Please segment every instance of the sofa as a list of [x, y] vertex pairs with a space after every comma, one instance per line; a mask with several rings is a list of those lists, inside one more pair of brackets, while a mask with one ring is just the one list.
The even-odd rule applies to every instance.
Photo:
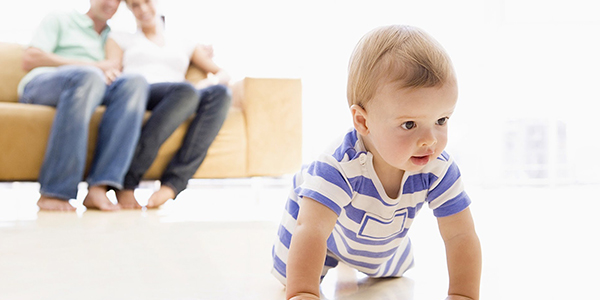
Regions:
[[[245, 78], [231, 85], [233, 101], [227, 119], [215, 140], [209, 149], [205, 160], [192, 178], [233, 178], [263, 176], [271, 176], [275, 177], [295, 172], [301, 165], [302, 132], [301, 115], [301, 79], [276, 78]], [[24, 45], [0, 42], [0, 181], [37, 181], [55, 111], [53, 107], [38, 105], [18, 103], [17, 86], [20, 80], [26, 73], [21, 66], [21, 60], [24, 50]], [[162, 172], [181, 144], [190, 119], [177, 129], [161, 147], [156, 159], [143, 178], [147, 180], [159, 179]], [[89, 169], [95, 146], [98, 126], [105, 109], [101, 106], [96, 111], [91, 120], [87, 153], [87, 169]], [[187, 79], [193, 83], [207, 76], [199, 70], [191, 67], [188, 71]], [[147, 111], [146, 118], [151, 114]]]

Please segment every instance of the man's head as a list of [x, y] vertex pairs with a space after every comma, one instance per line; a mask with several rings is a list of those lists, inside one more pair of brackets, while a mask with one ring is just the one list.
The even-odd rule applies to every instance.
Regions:
[[121, 1], [119, 0], [90, 0], [90, 8], [87, 14], [94, 22], [99, 23], [105, 23], [114, 16], [118, 8]]
[[350, 60], [347, 93], [348, 101], [350, 106], [354, 104], [364, 107], [374, 96], [378, 88], [388, 83], [396, 83], [399, 88], [408, 88], [431, 87], [442, 85], [447, 81], [454, 78], [454, 73], [451, 61], [443, 48], [431, 37], [421, 29], [414, 27], [402, 25], [394, 25], [377, 28], [366, 34], [358, 43]]

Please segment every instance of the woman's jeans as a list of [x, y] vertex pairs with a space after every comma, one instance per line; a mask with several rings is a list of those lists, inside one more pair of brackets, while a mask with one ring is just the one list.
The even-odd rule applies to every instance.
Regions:
[[170, 135], [183, 123], [195, 113], [194, 117], [186, 133], [181, 147], [167, 166], [161, 177], [161, 184], [171, 187], [176, 195], [186, 188], [188, 181], [195, 173], [204, 159], [209, 148], [222, 126], [227, 116], [231, 101], [231, 94], [228, 88], [222, 85], [216, 85], [198, 91], [190, 84], [186, 82], [178, 83], [159, 83], [151, 84], [147, 109], [153, 112], [143, 127], [139, 141], [130, 167], [125, 177], [124, 189], [134, 190], [139, 184], [143, 176], [156, 158], [159, 148]]
[[148, 95], [148, 84], [144, 78], [136, 75], [123, 75], [110, 85], [106, 85], [104, 76], [100, 69], [91, 67], [71, 66], [63, 66], [52, 72], [41, 74], [35, 77], [25, 86], [20, 102], [57, 107], [47, 146], [44, 161], [39, 174], [40, 192], [44, 196], [67, 200], [76, 198], [78, 184], [82, 180], [85, 170], [90, 118], [99, 105], [105, 105], [106, 109], [99, 126], [97, 143], [95, 147], [95, 153], [89, 173], [86, 180], [90, 186], [105, 185], [120, 189], [138, 140]]

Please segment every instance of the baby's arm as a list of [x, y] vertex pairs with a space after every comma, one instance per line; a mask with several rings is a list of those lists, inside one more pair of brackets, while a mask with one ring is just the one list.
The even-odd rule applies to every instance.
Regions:
[[293, 234], [288, 255], [287, 270], [287, 280], [286, 299], [292, 299], [296, 300], [305, 299], [319, 299], [320, 294], [319, 289], [321, 272], [323, 268], [327, 251], [327, 247], [326, 242], [332, 231], [338, 217], [332, 210], [313, 199], [304, 197], [299, 202], [300, 207], [296, 227]]
[[461, 212], [450, 216], [438, 218], [439, 229], [445, 244], [449, 276], [449, 284], [448, 299], [471, 299], [475, 300], [479, 299], [479, 292], [482, 260], [480, 243], [474, 227], [474, 223], [469, 208], [467, 208]]

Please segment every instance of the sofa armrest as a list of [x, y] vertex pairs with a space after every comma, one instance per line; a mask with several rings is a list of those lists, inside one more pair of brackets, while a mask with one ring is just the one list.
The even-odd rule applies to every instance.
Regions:
[[248, 141], [248, 175], [253, 176], [279, 176], [295, 172], [300, 168], [302, 160], [302, 108], [301, 97], [302, 91], [300, 79], [278, 79], [256, 78], [245, 78], [242, 85], [243, 90], [238, 93], [239, 100], [245, 115]]
[[28, 73], [21, 68], [22, 61], [22, 56], [25, 48], [20, 44], [16, 44], [0, 42], [0, 102], [18, 102], [17, 88], [20, 80]]

